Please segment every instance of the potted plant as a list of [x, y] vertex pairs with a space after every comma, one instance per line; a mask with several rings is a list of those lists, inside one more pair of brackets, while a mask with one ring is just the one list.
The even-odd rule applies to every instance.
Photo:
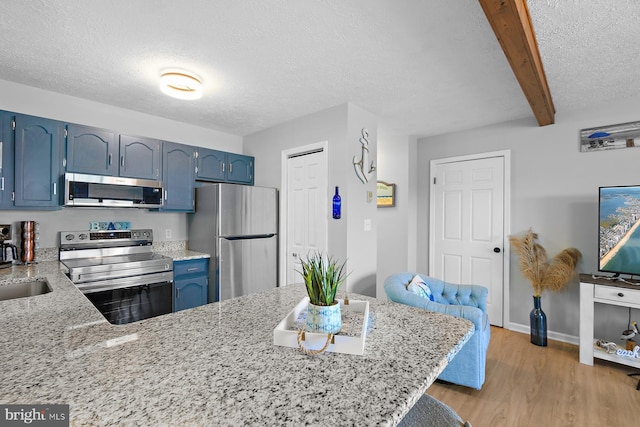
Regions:
[[346, 262], [340, 263], [332, 258], [317, 252], [301, 260], [302, 275], [310, 301], [308, 306], [306, 323], [308, 331], [335, 334], [341, 330], [341, 322], [340, 303], [335, 299], [338, 288], [345, 280], [344, 270]]
[[520, 269], [524, 277], [529, 280], [533, 288], [534, 309], [530, 312], [531, 342], [536, 345], [547, 346], [547, 333], [546, 316], [541, 307], [541, 297], [544, 290], [557, 291], [562, 289], [575, 276], [577, 264], [581, 257], [581, 252], [575, 248], [567, 248], [558, 253], [549, 263], [545, 249], [536, 241], [539, 236], [530, 229], [522, 236], [509, 236], [510, 245], [519, 256], [520, 264]]

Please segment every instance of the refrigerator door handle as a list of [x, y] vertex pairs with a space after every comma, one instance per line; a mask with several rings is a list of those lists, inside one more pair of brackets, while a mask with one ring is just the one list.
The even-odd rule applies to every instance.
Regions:
[[221, 238], [228, 240], [241, 240], [260, 239], [271, 238], [277, 235], [274, 233], [272, 234], [253, 235], [241, 236], [221, 236]]

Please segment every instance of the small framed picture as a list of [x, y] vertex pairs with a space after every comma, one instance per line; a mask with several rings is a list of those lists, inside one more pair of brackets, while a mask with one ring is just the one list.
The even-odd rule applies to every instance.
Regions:
[[377, 207], [395, 207], [395, 189], [396, 185], [391, 183], [387, 183], [383, 181], [377, 181]]

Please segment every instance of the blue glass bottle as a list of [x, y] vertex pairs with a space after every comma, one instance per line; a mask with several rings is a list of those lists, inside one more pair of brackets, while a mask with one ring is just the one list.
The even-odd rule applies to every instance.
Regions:
[[534, 309], [530, 313], [531, 342], [532, 343], [539, 346], [547, 346], [547, 322], [546, 315], [541, 308], [541, 296], [533, 296], [534, 304]]
[[340, 219], [341, 217], [341, 198], [339, 194], [339, 187], [335, 186], [335, 194], [333, 197], [333, 212], [332, 214], [334, 219]]

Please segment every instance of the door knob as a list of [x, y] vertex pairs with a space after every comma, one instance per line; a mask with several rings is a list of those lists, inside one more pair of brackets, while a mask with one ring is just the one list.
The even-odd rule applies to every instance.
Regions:
[[501, 251], [502, 250], [498, 247], [494, 247], [493, 250], [495, 253], [500, 253]]

